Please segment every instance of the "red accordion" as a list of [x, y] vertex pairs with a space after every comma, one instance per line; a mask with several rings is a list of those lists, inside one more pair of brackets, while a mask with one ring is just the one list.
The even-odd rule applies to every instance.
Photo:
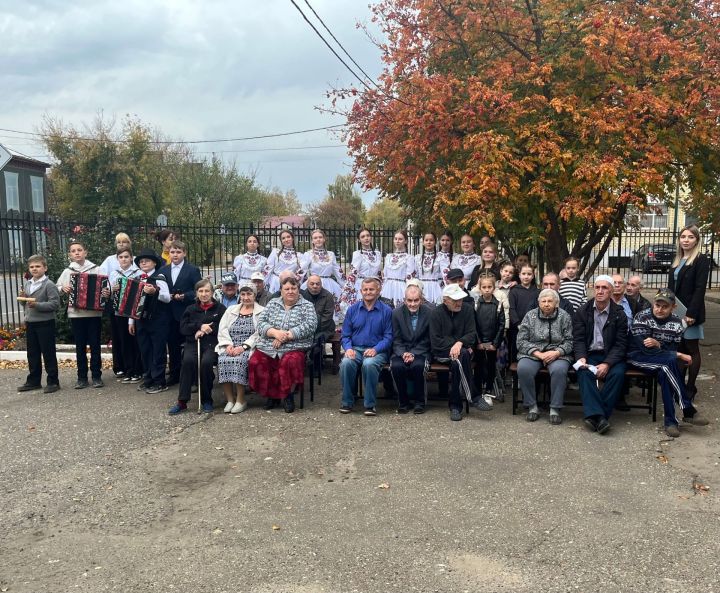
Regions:
[[109, 283], [108, 276], [103, 274], [73, 273], [70, 277], [70, 283], [71, 291], [69, 294], [69, 306], [76, 309], [98, 311], [103, 311], [108, 299], [101, 295], [103, 289], [109, 288]]
[[143, 281], [130, 278], [118, 277], [119, 290], [113, 293], [113, 308], [119, 316], [128, 317], [135, 319], [144, 319], [148, 317], [151, 309], [150, 305], [155, 300], [156, 295], [146, 295], [143, 290], [147, 283]]

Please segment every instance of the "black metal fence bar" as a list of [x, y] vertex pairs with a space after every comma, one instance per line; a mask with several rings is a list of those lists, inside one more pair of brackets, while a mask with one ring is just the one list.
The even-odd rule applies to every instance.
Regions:
[[[112, 221], [88, 223], [69, 222], [53, 218], [41, 218], [31, 213], [19, 215], [5, 214], [0, 216], [0, 325], [19, 326], [22, 322], [22, 311], [15, 299], [22, 287], [27, 258], [33, 253], [43, 253], [52, 260], [50, 273], [62, 269], [67, 262], [67, 243], [70, 238], [79, 238], [88, 244], [90, 260], [98, 264], [114, 251], [114, 237], [117, 232], [124, 231], [131, 237], [135, 251], [144, 247], [161, 248], [154, 238], [158, 228], [154, 223], [117, 224]], [[223, 272], [231, 270], [234, 257], [245, 251], [245, 240], [250, 233], [258, 236], [262, 249], [267, 255], [272, 248], [279, 246], [279, 234], [283, 228], [266, 226], [251, 222], [230, 226], [211, 227], [178, 222], [169, 226], [187, 244], [189, 260], [200, 267], [203, 274], [217, 282]], [[627, 277], [635, 273], [641, 275], [648, 290], [667, 286], [667, 274], [675, 252], [676, 236], [673, 231], [658, 228], [624, 232], [614, 239], [595, 273], [620, 273]], [[343, 270], [348, 271], [353, 251], [358, 248], [357, 228], [331, 228], [325, 229], [327, 249], [334, 251]], [[384, 254], [392, 251], [395, 229], [371, 229], [374, 245]], [[291, 228], [294, 234], [298, 251], [303, 252], [311, 248], [312, 227]], [[718, 259], [717, 237], [708, 234], [701, 237], [702, 248], [714, 261]], [[409, 249], [414, 254], [421, 248], [422, 236], [411, 234]], [[714, 265], [708, 284], [709, 289], [718, 284], [718, 269]]]

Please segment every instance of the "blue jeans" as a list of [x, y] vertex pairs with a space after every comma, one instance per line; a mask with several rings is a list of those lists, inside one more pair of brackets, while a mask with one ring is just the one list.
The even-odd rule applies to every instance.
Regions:
[[[621, 361], [611, 366], [605, 378], [602, 388], [598, 386], [596, 378], [588, 369], [580, 369], [577, 374], [585, 417], [601, 416], [607, 419], [611, 416], [615, 404], [623, 389], [626, 366], [625, 362]], [[586, 359], [587, 364], [598, 365], [604, 360], [605, 356], [601, 353], [589, 353]]]
[[374, 408], [376, 404], [376, 396], [378, 380], [381, 368], [388, 360], [388, 355], [384, 352], [377, 353], [375, 357], [364, 357], [365, 348], [353, 348], [356, 354], [355, 358], [351, 359], [345, 356], [341, 362], [339, 371], [343, 389], [342, 396], [342, 406], [352, 407], [357, 393], [357, 373], [361, 367], [362, 378], [364, 389], [364, 408]]

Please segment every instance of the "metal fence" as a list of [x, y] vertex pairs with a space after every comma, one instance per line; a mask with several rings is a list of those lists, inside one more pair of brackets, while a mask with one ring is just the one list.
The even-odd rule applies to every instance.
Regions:
[[[45, 218], [30, 213], [19, 215], [0, 215], [0, 325], [18, 326], [22, 321], [22, 313], [15, 298], [22, 287], [27, 257], [34, 253], [43, 253], [52, 257], [55, 270], [67, 264], [67, 243], [70, 238], [81, 238], [89, 247], [89, 259], [98, 264], [114, 251], [114, 235], [121, 230], [132, 238], [134, 250], [149, 247], [161, 250], [154, 236], [159, 229], [154, 223], [121, 223], [110, 221], [88, 223], [70, 222], [51, 217]], [[234, 257], [244, 252], [246, 236], [257, 234], [265, 254], [279, 245], [279, 234], [283, 227], [270, 227], [250, 222], [231, 226], [209, 227], [172, 221], [169, 226], [188, 246], [188, 259], [201, 268], [202, 273], [217, 282], [224, 271], [231, 270]], [[624, 231], [613, 240], [595, 273], [620, 273], [627, 277], [633, 273], [641, 273], [646, 288], [653, 289], [667, 286], [667, 274], [676, 242], [676, 233], [665, 230]], [[347, 272], [352, 254], [358, 247], [356, 228], [325, 228], [327, 248], [335, 252], [342, 268]], [[372, 229], [374, 246], [384, 254], [393, 250], [394, 229]], [[310, 249], [312, 228], [292, 228], [299, 252]], [[717, 236], [705, 235], [701, 239], [703, 249], [714, 261], [718, 260]], [[409, 252], [416, 253], [421, 245], [421, 236], [410, 235]], [[718, 267], [714, 266], [707, 287], [717, 286], [719, 278]]]

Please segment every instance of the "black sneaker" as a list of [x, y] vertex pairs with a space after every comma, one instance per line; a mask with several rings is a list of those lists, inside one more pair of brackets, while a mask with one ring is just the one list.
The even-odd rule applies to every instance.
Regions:
[[38, 384], [37, 385], [25, 383], [17, 388], [18, 393], [19, 392], [25, 392], [42, 389], [42, 385]]
[[74, 387], [74, 389], [84, 389], [90, 386], [88, 382], [87, 379], [78, 379]]
[[292, 413], [295, 411], [294, 394], [290, 394], [283, 400], [284, 404], [284, 408], [286, 413]]
[[130, 376], [132, 377], [127, 377], [122, 381], [132, 384], [138, 383], [143, 381], [143, 377], [141, 376]]
[[604, 434], [608, 432], [610, 428], [610, 424], [608, 420], [605, 418], [600, 418], [597, 423], [597, 430], [598, 434]]
[[375, 408], [373, 407], [369, 407], [371, 408], [365, 408], [364, 413], [365, 416], [372, 417], [377, 416], [377, 412]]
[[155, 394], [169, 390], [167, 389], [169, 388], [165, 385], [153, 385], [149, 387], [144, 391], [148, 394]]
[[102, 379], [98, 378], [93, 378], [92, 381], [92, 387], [95, 388], [103, 388], [104, 386]]
[[59, 384], [48, 384], [43, 391], [47, 394], [53, 393], [57, 392], [60, 388]]
[[136, 390], [142, 392], [146, 391], [150, 386], [151, 388], [151, 384], [145, 383], [145, 382], [141, 380], [141, 381], [137, 387]]
[[462, 419], [462, 414], [460, 409], [456, 408], [451, 408], [450, 411], [450, 420], [453, 421], [461, 421]]
[[342, 414], [348, 414], [352, 412], [352, 408], [349, 406], [344, 405], [340, 407], [339, 412]]
[[407, 414], [410, 410], [409, 406], [403, 405], [402, 405], [398, 407], [396, 411], [397, 414]]
[[426, 413], [425, 412], [425, 406], [422, 404], [417, 403], [419, 404], [415, 404], [413, 411], [413, 413], [417, 415]]

